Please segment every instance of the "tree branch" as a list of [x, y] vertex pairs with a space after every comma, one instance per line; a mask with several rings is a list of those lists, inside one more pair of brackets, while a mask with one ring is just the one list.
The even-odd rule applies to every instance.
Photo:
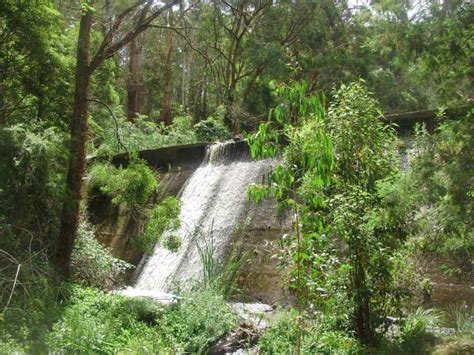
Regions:
[[96, 99], [92, 99], [88, 98], [87, 101], [99, 103], [100, 104], [107, 108], [107, 109], [111, 115], [115, 123], [115, 130], [117, 142], [117, 146], [119, 147], [120, 146], [124, 149], [127, 154], [129, 153], [126, 147], [123, 143], [120, 138], [119, 131], [119, 127], [117, 119], [112, 109], [104, 102], [100, 100]]
[[[183, 1], [184, 0], [173, 0], [155, 11], [147, 17], [144, 17], [140, 19], [132, 30], [127, 33], [115, 43], [112, 43], [113, 34], [119, 29], [122, 19], [125, 17], [124, 12], [130, 13], [130, 7], [119, 15], [120, 21], [115, 21], [115, 27], [113, 26], [106, 36], [94, 57], [89, 65], [89, 72], [91, 73], [101, 65], [103, 61], [113, 56], [117, 52], [138, 36], [141, 33], [147, 29], [156, 18], [169, 9]], [[134, 4], [131, 8], [135, 8], [146, 2], [147, 4], [144, 11], [152, 4], [152, 0], [140, 0]]]

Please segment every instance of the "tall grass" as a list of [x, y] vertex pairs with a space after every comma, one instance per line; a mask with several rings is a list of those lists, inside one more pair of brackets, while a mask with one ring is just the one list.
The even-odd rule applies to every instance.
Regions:
[[239, 272], [247, 260], [247, 253], [243, 252], [239, 247], [234, 245], [228, 254], [226, 262], [223, 263], [219, 262], [219, 255], [217, 255], [216, 238], [223, 238], [224, 236], [215, 233], [214, 225], [212, 222], [210, 228], [204, 233], [198, 230], [194, 237], [202, 267], [202, 285], [206, 288], [211, 288], [221, 293], [224, 297], [228, 297], [231, 293], [235, 291], [235, 285]]
[[458, 334], [462, 334], [473, 335], [474, 333], [474, 310], [472, 305], [468, 305], [465, 303], [460, 304], [452, 305], [448, 306], [448, 316], [452, 321], [456, 331]]

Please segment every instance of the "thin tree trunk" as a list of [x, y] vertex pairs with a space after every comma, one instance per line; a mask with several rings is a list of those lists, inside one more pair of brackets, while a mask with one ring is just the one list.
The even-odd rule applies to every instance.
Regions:
[[[168, 29], [167, 34], [164, 73], [163, 79], [164, 85], [163, 107], [161, 116], [161, 120], [167, 125], [170, 125], [172, 122], [172, 103], [173, 85], [172, 64], [173, 44], [173, 40], [174, 32]], [[173, 13], [171, 9], [168, 18], [168, 26], [171, 27], [173, 26]]]
[[374, 339], [370, 317], [370, 300], [366, 284], [366, 275], [361, 261], [356, 256], [355, 265], [354, 276], [355, 308], [355, 326], [356, 334], [363, 344], [370, 345]]
[[76, 71], [75, 76], [75, 90], [73, 114], [70, 126], [71, 141], [69, 151], [69, 163], [66, 186], [67, 188], [67, 195], [63, 206], [60, 230], [58, 240], [58, 245], [55, 257], [58, 268], [63, 277], [68, 278], [70, 274], [70, 261], [78, 227], [82, 185], [82, 180], [85, 168], [85, 150], [88, 127], [87, 119], [88, 109], [88, 103], [87, 99], [90, 85], [90, 72], [89, 68], [90, 46], [90, 38], [93, 15], [92, 11], [88, 11], [83, 14], [80, 22], [80, 26], [78, 42]]
[[226, 112], [224, 118], [225, 122], [232, 131], [235, 136], [241, 133], [241, 127], [240, 118], [235, 110], [234, 103], [235, 105], [235, 97], [236, 83], [232, 82], [228, 91], [226, 102]]
[[143, 43], [145, 34], [142, 33], [129, 43], [129, 73], [127, 87], [127, 117], [130, 121], [134, 120], [137, 114], [145, 114], [146, 110], [146, 92], [144, 82], [143, 68], [144, 62], [144, 50]]

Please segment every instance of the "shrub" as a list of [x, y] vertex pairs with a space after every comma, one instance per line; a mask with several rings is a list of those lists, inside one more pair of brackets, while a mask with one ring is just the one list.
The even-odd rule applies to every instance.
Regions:
[[[17, 237], [24, 237], [24, 245], [30, 245], [36, 242], [41, 243], [41, 248], [48, 247], [53, 241], [58, 231], [61, 204], [64, 194], [65, 179], [68, 155], [65, 148], [66, 136], [63, 132], [55, 128], [46, 128], [34, 124], [27, 126], [22, 124], [18, 124], [0, 129], [0, 214], [4, 216], [0, 223], [0, 233], [11, 228]], [[41, 233], [36, 234], [33, 240], [30, 231], [37, 231], [41, 225]], [[3, 238], [0, 238], [0, 247], [2, 246]]]
[[314, 304], [337, 311], [332, 331], [347, 331], [346, 324], [357, 334], [357, 338], [366, 344], [375, 342], [375, 328], [391, 311], [399, 309], [402, 297], [393, 278], [396, 265], [393, 257], [403, 246], [406, 234], [398, 229], [400, 220], [394, 218], [386, 219], [385, 203], [379, 193], [379, 182], [396, 174], [398, 165], [395, 132], [380, 121], [380, 110], [377, 103], [362, 81], [342, 86], [332, 94], [333, 100], [327, 113], [322, 101], [315, 95], [310, 95], [307, 82], [294, 82], [290, 85], [282, 84], [277, 89], [281, 102], [270, 114], [269, 122], [261, 124], [258, 133], [249, 138], [252, 155], [262, 159], [284, 152], [284, 162], [275, 168], [267, 186], [253, 186], [248, 193], [256, 201], [270, 195], [276, 198], [281, 208], [291, 208], [295, 218], [292, 238], [287, 238], [283, 241], [284, 251], [289, 254], [293, 269], [291, 285], [295, 290], [299, 301], [304, 304]]
[[47, 337], [47, 342], [51, 351], [64, 353], [114, 353], [122, 351], [133, 353], [157, 353], [165, 350], [158, 335], [158, 329], [141, 320], [143, 312], [143, 301], [135, 299], [129, 299], [116, 295], [109, 295], [94, 289], [80, 287], [76, 285], [69, 285], [70, 296], [61, 317], [54, 325]]
[[474, 191], [474, 179], [472, 175], [472, 167], [474, 163], [473, 153], [474, 131], [474, 111], [470, 111], [466, 116], [457, 121], [442, 120], [435, 134], [430, 135], [424, 130], [419, 131], [419, 135], [416, 141], [416, 148], [417, 154], [413, 157], [410, 169], [407, 173], [411, 186], [410, 193], [417, 197], [416, 203], [411, 206], [411, 211], [414, 216], [409, 220], [412, 224], [414, 238], [419, 240], [418, 244], [422, 251], [445, 257], [450, 262], [443, 264], [445, 272], [458, 276], [472, 272], [472, 257], [474, 253], [474, 221], [472, 217], [474, 209], [473, 199]]
[[298, 339], [299, 334], [301, 331], [297, 322], [297, 312], [294, 310], [287, 312], [279, 313], [277, 322], [264, 333], [259, 340], [258, 344], [261, 351], [268, 354], [275, 354], [279, 353], [284, 349], [286, 349], [288, 353], [292, 353], [292, 351], [295, 347]]
[[299, 352], [305, 354], [354, 354], [361, 353], [362, 347], [356, 339], [344, 332], [326, 330], [316, 323], [314, 319], [308, 318], [303, 315], [299, 315], [294, 309], [290, 311], [281, 313], [277, 322], [267, 331], [262, 336], [259, 341], [260, 350], [264, 353], [274, 354], [287, 353], [298, 353], [298, 346], [300, 347]]
[[153, 194], [155, 193], [158, 187], [158, 182], [153, 171], [147, 166], [145, 162], [138, 160], [133, 160], [127, 168], [117, 168], [109, 163], [97, 163], [93, 165], [89, 172], [90, 178], [90, 186], [99, 188], [101, 192], [111, 197], [114, 204], [142, 205], [148, 203]]
[[163, 316], [159, 323], [164, 327], [162, 331], [167, 345], [175, 349], [191, 353], [203, 353], [215, 341], [231, 329], [236, 326], [237, 318], [222, 295], [217, 294], [212, 290], [199, 290], [183, 296], [185, 298]]
[[96, 240], [93, 227], [86, 221], [82, 221], [79, 226], [78, 235], [76, 242], [75, 248], [72, 255], [71, 264], [72, 276], [74, 280], [83, 284], [108, 289], [112, 287], [117, 282], [119, 277], [123, 275], [124, 272], [133, 266], [119, 259], [113, 257], [110, 251], [104, 247]]
[[[140, 249], [148, 253], [151, 253], [156, 243], [160, 241], [165, 232], [172, 233], [178, 229], [180, 225], [179, 215], [180, 211], [180, 200], [172, 196], [166, 198], [152, 209], [146, 212], [148, 215], [148, 222], [144, 232], [137, 240], [137, 244]], [[180, 242], [179, 236], [175, 236], [170, 234], [164, 242], [164, 245], [168, 245], [171, 249], [175, 249], [179, 246]]]
[[135, 152], [147, 149], [155, 149], [175, 145], [195, 143], [197, 139], [193, 126], [191, 117], [184, 114], [175, 116], [171, 125], [166, 126], [162, 123], [157, 123], [145, 116], [139, 115], [132, 123], [123, 117], [117, 117], [118, 125], [118, 135], [123, 146], [118, 144], [115, 123], [109, 119], [104, 121], [103, 125], [92, 124], [95, 139], [91, 142], [94, 155], [113, 155], [125, 151], [123, 145], [129, 152]]
[[456, 332], [459, 334], [474, 335], [474, 308], [472, 305], [468, 305], [464, 303], [465, 304], [451, 305], [448, 309], [448, 313], [455, 327]]
[[14, 257], [0, 249], [0, 263], [2, 271], [0, 286], [0, 353], [25, 353], [34, 351], [38, 353], [47, 352], [43, 342], [43, 337], [60, 311], [57, 301], [61, 294], [54, 272], [49, 265], [48, 257], [44, 251], [29, 252], [20, 248], [16, 252]]
[[69, 285], [69, 298], [61, 317], [54, 325], [46, 338], [51, 351], [64, 353], [138, 353], [203, 352], [212, 343], [236, 324], [236, 317], [222, 297], [208, 291], [189, 294], [181, 301], [170, 308], [165, 308], [151, 301], [127, 298], [117, 295], [111, 295], [95, 289]]
[[408, 315], [402, 322], [399, 333], [396, 338], [396, 346], [401, 349], [410, 350], [408, 349], [419, 350], [422, 348], [427, 345], [427, 340], [430, 336], [427, 329], [434, 326], [439, 323], [439, 315], [432, 310], [425, 310], [419, 307], [416, 311]]
[[194, 126], [198, 140], [204, 142], [211, 142], [228, 139], [230, 138], [230, 134], [227, 128], [222, 121], [215, 118], [211, 116], [206, 119], [201, 121]]

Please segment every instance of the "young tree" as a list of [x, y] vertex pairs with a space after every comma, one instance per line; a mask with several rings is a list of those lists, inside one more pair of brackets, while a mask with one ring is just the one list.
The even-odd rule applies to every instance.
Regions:
[[[70, 272], [70, 260], [76, 237], [79, 220], [81, 194], [85, 169], [85, 151], [87, 139], [88, 125], [87, 119], [88, 113], [88, 97], [91, 79], [94, 72], [105, 60], [111, 57], [142, 33], [163, 13], [175, 5], [179, 4], [183, 0], [173, 0], [161, 7], [156, 7], [153, 0], [140, 0], [135, 2], [112, 19], [109, 28], [97, 50], [91, 60], [91, 35], [94, 18], [94, 2], [90, 0], [81, 4], [82, 13], [80, 22], [77, 52], [77, 61], [75, 79], [75, 88], [73, 114], [70, 125], [70, 133], [71, 139], [69, 151], [69, 162], [66, 186], [67, 194], [63, 207], [60, 230], [55, 258], [58, 267], [62, 275], [67, 278]], [[132, 15], [136, 20], [132, 24], [132, 28], [124, 33], [120, 34], [124, 27], [123, 21]], [[136, 16], [137, 13], [145, 14], [149, 11], [148, 15]]]
[[284, 162], [276, 168], [267, 186], [254, 185], [248, 193], [257, 201], [269, 195], [275, 197], [282, 208], [291, 208], [294, 216], [294, 229], [293, 238], [286, 238], [286, 247], [292, 260], [292, 285], [302, 305], [316, 304], [334, 319], [336, 330], [351, 329], [363, 344], [373, 344], [375, 340], [375, 328], [381, 324], [391, 312], [399, 312], [404, 293], [395, 281], [398, 253], [403, 245], [404, 235], [398, 228], [400, 221], [387, 217], [384, 201], [378, 189], [383, 180], [392, 176], [398, 169], [394, 132], [380, 121], [380, 112], [376, 102], [366, 90], [362, 83], [341, 86], [339, 90], [333, 92], [333, 101], [327, 113], [317, 96], [308, 93], [308, 84], [297, 82], [290, 86], [282, 85], [277, 89], [281, 102], [270, 114], [270, 121], [260, 125], [258, 134], [248, 137], [253, 157], [265, 158], [284, 152]]

